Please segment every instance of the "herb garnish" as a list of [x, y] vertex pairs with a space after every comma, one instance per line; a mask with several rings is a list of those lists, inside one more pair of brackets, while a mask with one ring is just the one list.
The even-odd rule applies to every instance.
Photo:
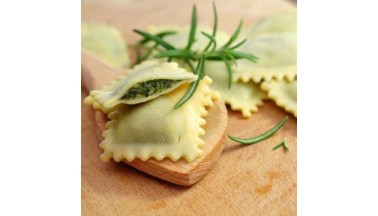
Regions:
[[[196, 40], [196, 34], [198, 18], [197, 13], [197, 9], [195, 5], [193, 7], [190, 30], [187, 45], [183, 48], [177, 48], [168, 42], [164, 40], [164, 36], [175, 33], [173, 31], [161, 32], [154, 35], [140, 30], [134, 29], [135, 32], [144, 38], [138, 43], [138, 47], [143, 47], [147, 49], [147, 52], [142, 56], [138, 55], [138, 63], [150, 57], [153, 51], [158, 51], [154, 58], [168, 58], [168, 62], [174, 59], [179, 60], [187, 64], [192, 72], [196, 74], [200, 72], [202, 67], [204, 69], [205, 60], [218, 61], [223, 61], [226, 66], [229, 78], [228, 83], [229, 89], [231, 86], [233, 77], [231, 68], [232, 64], [236, 65], [236, 59], [245, 59], [256, 63], [258, 59], [257, 57], [249, 53], [240, 52], [235, 50], [247, 41], [245, 39], [234, 45], [241, 31], [243, 22], [241, 20], [237, 28], [230, 38], [225, 44], [218, 48], [217, 47], [216, 36], [218, 24], [218, 18], [215, 3], [213, 2], [214, 23], [212, 35], [202, 31], [201, 34], [206, 37], [209, 41], [206, 47], [201, 51], [191, 49]], [[198, 85], [195, 82], [190, 84], [190, 86], [184, 96], [175, 106], [175, 108], [179, 108], [183, 104], [193, 95]], [[203, 57], [203, 66], [195, 68], [192, 61], [198, 61], [197, 65], [200, 65], [201, 60]], [[146, 42], [150, 42], [151, 41], [155, 43], [152, 47], [148, 47], [144, 46]], [[198, 82], [203, 78], [199, 78], [196, 82]]]
[[281, 143], [276, 146], [272, 148], [274, 149], [272, 149], [273, 151], [283, 146], [286, 151], [289, 150], [287, 146], [286, 147], [287, 139], [286, 137], [282, 142], [279, 142]]
[[248, 138], [244, 139], [235, 137], [230, 135], [228, 135], [230, 139], [240, 143], [243, 144], [249, 145], [257, 143], [266, 139], [272, 136], [287, 122], [288, 118], [288, 116], [285, 116], [279, 123], [269, 130], [262, 134], [258, 136], [252, 138]]

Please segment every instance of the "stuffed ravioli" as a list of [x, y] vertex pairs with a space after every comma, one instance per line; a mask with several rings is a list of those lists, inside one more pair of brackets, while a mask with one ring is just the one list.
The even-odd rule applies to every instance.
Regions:
[[107, 113], [115, 109], [116, 106], [120, 104], [136, 104], [148, 101], [170, 92], [185, 83], [191, 82], [196, 80], [198, 76], [189, 72], [182, 68], [179, 68], [177, 63], [172, 62], [170, 63], [167, 62], [161, 63], [155, 59], [150, 61], [146, 61], [141, 64], [136, 66], [127, 74], [100, 90], [95, 90], [91, 91], [90, 95], [85, 99], [85, 103], [89, 104], [93, 104], [94, 108]]
[[121, 34], [117, 28], [105, 24], [89, 23], [81, 23], [81, 43], [84, 48], [108, 65], [117, 68], [125, 68], [129, 67], [129, 55], [128, 51], [127, 46]]
[[136, 158], [146, 161], [151, 158], [158, 160], [169, 158], [174, 161], [183, 158], [189, 163], [202, 155], [203, 150], [200, 148], [205, 142], [199, 137], [205, 134], [204, 128], [200, 128], [207, 122], [202, 118], [207, 115], [206, 106], [213, 106], [212, 100], [214, 95], [208, 85], [213, 81], [207, 76], [201, 80], [197, 90], [190, 100], [178, 109], [174, 109], [174, 106], [185, 93], [189, 84], [182, 85], [168, 94], [163, 95], [153, 100], [147, 102], [134, 105], [124, 105], [119, 107], [108, 115], [111, 120], [104, 126], [107, 128], [103, 135], [104, 139], [100, 146], [104, 151], [101, 158], [104, 162], [108, 161], [112, 158], [117, 162], [123, 160], [132, 161]]

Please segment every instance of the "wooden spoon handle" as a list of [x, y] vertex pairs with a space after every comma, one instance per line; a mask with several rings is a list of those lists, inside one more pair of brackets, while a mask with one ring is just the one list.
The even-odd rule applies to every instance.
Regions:
[[112, 68], [107, 65], [98, 59], [86, 50], [82, 48], [81, 53], [81, 73], [82, 87], [88, 92], [94, 89], [100, 89], [101, 87], [117, 77], [121, 74], [125, 72], [125, 70], [121, 69]]

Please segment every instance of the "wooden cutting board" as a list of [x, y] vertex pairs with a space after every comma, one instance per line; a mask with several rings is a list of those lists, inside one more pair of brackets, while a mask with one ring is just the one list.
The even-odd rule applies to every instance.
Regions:
[[[270, 128], [286, 115], [290, 117], [286, 125], [273, 137], [256, 145], [248, 146], [242, 146], [226, 138], [223, 152], [219, 161], [201, 181], [191, 187], [179, 186], [157, 179], [141, 172], [125, 164], [112, 162], [106, 163], [101, 162], [99, 157], [102, 151], [98, 146], [99, 141], [96, 136], [93, 111], [89, 106], [81, 105], [82, 143], [82, 215], [295, 215], [297, 206], [296, 195], [296, 174], [297, 126], [296, 119], [270, 101], [266, 101], [257, 113], [247, 120], [241, 117], [240, 113], [229, 110], [228, 128], [226, 133], [242, 137], [250, 137], [261, 133]], [[82, 0], [82, 21], [90, 22], [101, 21], [118, 27], [129, 42], [135, 41], [138, 37], [130, 30], [134, 28], [145, 29], [148, 24], [172, 24], [187, 25], [190, 19], [191, 9], [194, 1], [197, 5], [200, 25], [212, 25], [211, 1], [166, 0], [162, 1], [144, 0]], [[295, 5], [283, 0], [244, 0], [234, 1], [220, 0], [216, 2], [219, 16], [220, 28], [232, 32], [242, 17], [246, 26], [250, 25], [261, 16], [274, 12], [296, 10]], [[287, 136], [290, 151], [285, 152], [282, 148], [272, 152], [272, 147], [276, 145]], [[81, 90], [81, 100], [88, 94]]]

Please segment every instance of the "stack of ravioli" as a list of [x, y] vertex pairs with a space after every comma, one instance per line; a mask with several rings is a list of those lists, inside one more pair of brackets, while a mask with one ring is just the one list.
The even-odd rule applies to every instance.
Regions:
[[212, 81], [207, 75], [200, 82], [197, 90], [190, 100], [178, 109], [174, 109], [175, 104], [182, 98], [189, 86], [190, 82], [197, 80], [198, 76], [179, 67], [177, 63], [160, 62], [155, 60], [150, 60], [136, 66], [125, 75], [105, 86], [100, 90], [93, 90], [84, 102], [107, 115], [110, 120], [106, 123], [103, 135], [104, 139], [99, 146], [105, 151], [100, 158], [104, 161], [108, 161], [112, 158], [117, 162], [123, 160], [132, 161], [136, 158], [146, 161], [151, 158], [158, 160], [169, 158], [174, 161], [184, 158], [187, 162], [191, 162], [203, 154], [201, 147], [204, 143], [200, 136], [206, 134], [202, 127], [206, 122], [204, 118], [208, 113], [205, 107], [211, 107], [217, 98], [209, 86]]

